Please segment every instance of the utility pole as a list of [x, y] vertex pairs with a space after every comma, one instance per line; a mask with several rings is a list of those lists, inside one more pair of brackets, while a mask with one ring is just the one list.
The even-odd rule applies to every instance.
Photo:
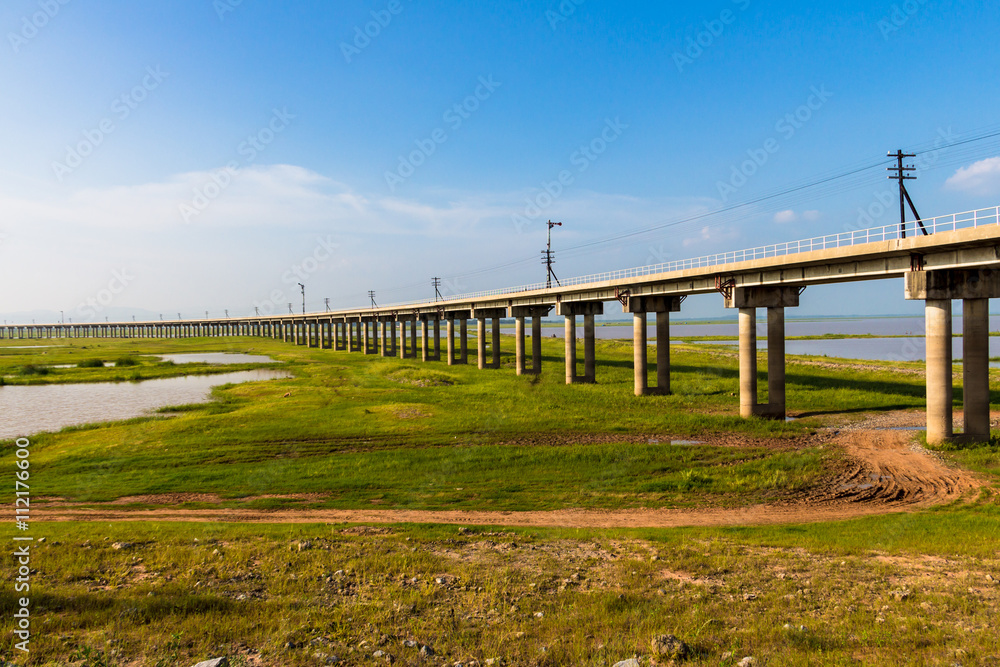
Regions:
[[298, 283], [301, 290], [302, 300], [302, 312], [304, 316], [306, 312], [305, 303], [305, 287], [303, 283]]
[[294, 314], [292, 307], [293, 304], [290, 301], [288, 304], [288, 309], [290, 314]]
[[61, 323], [64, 324], [65, 324], [65, 320], [64, 311], [61, 310], [60, 312], [61, 318]]
[[561, 284], [555, 275], [551, 265], [554, 264], [554, 254], [551, 248], [551, 231], [554, 226], [562, 226], [563, 222], [552, 222], [550, 219], [547, 223], [548, 231], [547, 248], [541, 252], [542, 256], [542, 264], [546, 266], [547, 270], [547, 274], [546, 287], [551, 289], [552, 279], [555, 278], [557, 285]]
[[225, 316], [227, 320], [229, 318], [228, 309], [225, 309]]
[[435, 302], [443, 298], [439, 289], [441, 285], [441, 279], [438, 277], [433, 277], [432, 280], [432, 285], [435, 291]]
[[[182, 317], [180, 313], [178, 313], [178, 320], [182, 320]], [[207, 313], [206, 314], [207, 316]]]
[[369, 290], [368, 295], [371, 301], [371, 304], [373, 308], [377, 307], [377, 304], [375, 300], [375, 293], [374, 291], [370, 291]]
[[910, 176], [905, 173], [917, 170], [913, 165], [907, 166], [903, 165], [903, 158], [915, 157], [915, 154], [907, 154], [900, 150], [895, 153], [888, 153], [887, 157], [895, 157], [897, 160], [897, 166], [887, 168], [888, 171], [896, 173], [887, 178], [898, 180], [900, 203], [900, 228], [901, 238], [906, 238], [905, 221], [905, 204], [909, 204], [909, 207], [913, 214], [917, 224], [924, 235], [928, 234], [915, 207], [905, 186], [905, 180], [914, 180], [917, 176]]
[[258, 318], [260, 316], [259, 309], [259, 307], [255, 306], [255, 314]]
[[324, 299], [326, 312], [330, 312], [330, 298], [326, 298]]

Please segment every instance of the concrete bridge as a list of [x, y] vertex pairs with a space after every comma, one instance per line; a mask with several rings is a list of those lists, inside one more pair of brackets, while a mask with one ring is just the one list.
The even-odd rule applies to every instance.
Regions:
[[[785, 417], [785, 309], [798, 306], [800, 293], [811, 285], [904, 277], [904, 298], [925, 301], [927, 357], [926, 384], [928, 442], [952, 440], [952, 299], [963, 300], [963, 374], [964, 432], [957, 437], [978, 441], [989, 439], [989, 299], [1000, 295], [1000, 206], [899, 225], [888, 226], [570, 279], [550, 289], [543, 283], [457, 296], [441, 300], [310, 314], [221, 319], [69, 324], [7, 325], [0, 329], [0, 338], [25, 339], [70, 337], [161, 338], [220, 336], [262, 336], [319, 348], [441, 361], [441, 324], [446, 323], [444, 358], [449, 365], [469, 362], [468, 322], [475, 319], [478, 368], [500, 367], [500, 320], [514, 318], [516, 374], [541, 373], [541, 320], [552, 312], [565, 318], [566, 383], [596, 382], [595, 315], [603, 314], [605, 303], [617, 302], [634, 317], [634, 391], [636, 395], [670, 393], [670, 314], [680, 312], [683, 300], [691, 294], [719, 293], [727, 308], [739, 309], [739, 363], [741, 416]], [[758, 309], [766, 308], [768, 402], [758, 404], [756, 319]], [[647, 375], [647, 317], [656, 314], [656, 384], [650, 386]], [[583, 317], [583, 375], [578, 375], [576, 318]], [[529, 367], [525, 330], [528, 319], [532, 329]]]

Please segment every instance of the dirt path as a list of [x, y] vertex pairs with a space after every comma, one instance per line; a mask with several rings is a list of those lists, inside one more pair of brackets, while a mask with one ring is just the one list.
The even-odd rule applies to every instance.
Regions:
[[[734, 508], [602, 510], [510, 511], [435, 511], [376, 509], [352, 510], [322, 509], [317, 510], [185, 509], [170, 508], [131, 510], [120, 507], [121, 501], [96, 508], [56, 501], [33, 506], [34, 521], [160, 521], [270, 523], [436, 523], [480, 525], [571, 527], [587, 528], [758, 525], [840, 520], [861, 516], [899, 512], [955, 501], [977, 490], [983, 484], [973, 474], [947, 466], [933, 453], [915, 444], [912, 431], [875, 430], [879, 428], [912, 426], [922, 420], [922, 413], [903, 412], [878, 415], [867, 421], [822, 433], [823, 439], [841, 448], [846, 459], [842, 471], [810, 491], [777, 503]], [[171, 504], [185, 501], [173, 494], [160, 497], [143, 497], [141, 502]], [[200, 501], [209, 501], [213, 496], [198, 496]]]

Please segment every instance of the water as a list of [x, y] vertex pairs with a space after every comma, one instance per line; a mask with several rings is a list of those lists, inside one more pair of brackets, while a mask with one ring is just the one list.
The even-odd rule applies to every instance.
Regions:
[[[888, 361], [926, 361], [926, 342], [923, 337], [915, 338], [874, 338], [815, 340], [786, 340], [786, 354]], [[990, 357], [1000, 356], [1000, 337], [991, 337], [989, 341]], [[962, 359], [962, 338], [953, 338], [953, 359], [957, 361]], [[717, 341], [708, 341], [704, 344], [738, 346], [738, 339]], [[767, 350], [766, 333], [764, 337], [758, 336], [757, 344], [758, 350]]]
[[67, 426], [98, 422], [120, 420], [147, 415], [152, 411], [166, 406], [208, 402], [211, 388], [222, 384], [259, 381], [292, 377], [288, 372], [275, 370], [260, 369], [213, 375], [200, 375], [132, 382], [21, 386], [0, 386], [0, 412], [4, 417], [0, 427], [0, 438], [17, 438], [44, 431], [56, 431]]

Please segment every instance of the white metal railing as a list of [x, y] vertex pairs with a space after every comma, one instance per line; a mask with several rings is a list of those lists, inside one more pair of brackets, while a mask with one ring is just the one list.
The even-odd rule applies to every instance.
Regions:
[[[782, 243], [638, 267], [576, 277], [560, 281], [559, 288], [710, 267], [827, 249], [853, 246], [917, 236], [961, 229], [1000, 224], [1000, 206], [995, 207], [941, 216], [919, 221], [907, 221], [904, 226], [897, 224], [851, 231], [808, 239]], [[476, 292], [446, 297], [445, 301], [465, 301], [547, 289], [544, 281], [525, 285]], [[391, 307], [428, 303], [426, 299], [382, 306], [380, 310]]]

